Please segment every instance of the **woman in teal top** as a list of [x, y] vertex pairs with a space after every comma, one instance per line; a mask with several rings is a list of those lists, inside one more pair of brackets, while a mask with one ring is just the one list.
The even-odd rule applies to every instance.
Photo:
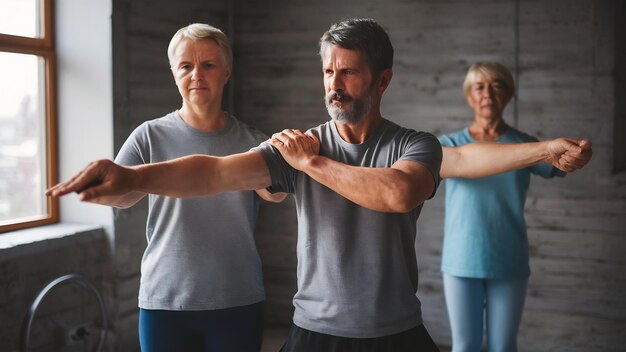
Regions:
[[[529, 273], [528, 242], [524, 217], [524, 207], [531, 173], [547, 178], [565, 174], [550, 164], [539, 164], [533, 166], [489, 177], [475, 179], [451, 178], [446, 181], [445, 230], [442, 263], [445, 296], [452, 332], [453, 352], [480, 351], [483, 337], [483, 326], [486, 321], [488, 351], [516, 352], [516, 336], [523, 309]], [[475, 142], [525, 143], [538, 140], [507, 125], [502, 117], [504, 109], [514, 94], [514, 82], [510, 71], [500, 63], [483, 62], [471, 65], [464, 83], [464, 91], [468, 104], [474, 111], [475, 119], [468, 128], [439, 138], [443, 147], [453, 147]]]

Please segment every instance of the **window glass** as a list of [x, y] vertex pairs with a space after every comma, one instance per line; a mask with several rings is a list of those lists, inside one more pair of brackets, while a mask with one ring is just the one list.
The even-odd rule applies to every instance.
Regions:
[[42, 219], [48, 216], [47, 202], [44, 193], [46, 186], [45, 117], [44, 72], [43, 59], [34, 55], [0, 52], [0, 122], [0, 225], [17, 222]]
[[0, 33], [18, 36], [37, 38], [41, 37], [41, 27], [39, 9], [40, 0], [0, 0]]

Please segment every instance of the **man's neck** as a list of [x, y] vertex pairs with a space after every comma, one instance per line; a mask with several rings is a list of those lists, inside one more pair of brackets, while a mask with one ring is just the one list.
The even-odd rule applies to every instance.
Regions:
[[377, 114], [365, 116], [361, 121], [354, 123], [336, 122], [338, 121], [333, 120], [342, 139], [347, 142], [353, 144], [362, 144], [377, 130], [382, 123], [383, 119], [379, 112]]

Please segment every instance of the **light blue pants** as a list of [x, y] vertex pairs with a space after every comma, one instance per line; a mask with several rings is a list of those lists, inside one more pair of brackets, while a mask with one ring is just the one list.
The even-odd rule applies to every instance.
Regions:
[[480, 352], [483, 339], [483, 326], [486, 325], [487, 345], [489, 352], [517, 352], [516, 338], [524, 306], [528, 277], [509, 279], [482, 279], [458, 277], [449, 275], [444, 273], [443, 278], [445, 296], [452, 333], [452, 352]]

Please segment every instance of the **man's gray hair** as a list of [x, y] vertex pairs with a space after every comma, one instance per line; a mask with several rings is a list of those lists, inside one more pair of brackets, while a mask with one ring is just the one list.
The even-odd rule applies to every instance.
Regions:
[[350, 50], [359, 50], [364, 54], [374, 75], [376, 75], [388, 68], [392, 68], [394, 51], [389, 37], [383, 28], [374, 19], [349, 19], [332, 25], [329, 30], [324, 33], [319, 42], [321, 57], [328, 44], [336, 45], [342, 48]]

